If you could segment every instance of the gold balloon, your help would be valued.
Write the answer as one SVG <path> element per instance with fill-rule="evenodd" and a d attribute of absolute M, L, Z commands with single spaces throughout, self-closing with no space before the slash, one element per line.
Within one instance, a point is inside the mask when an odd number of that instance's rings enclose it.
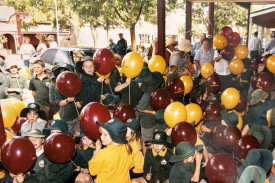
<path fill-rule="evenodd" d="M 5 130 L 6 136 L 6 140 L 7 140 L 13 137 L 14 136 L 13 133 L 12 134 L 9 130 Z"/>
<path fill-rule="evenodd" d="M 206 79 L 214 73 L 214 68 L 212 64 L 210 63 L 206 63 L 202 66 L 201 71 L 201 73 L 202 77 Z"/>
<path fill-rule="evenodd" d="M 238 116 L 238 124 L 236 126 L 241 132 L 243 125 L 243 119 L 241 114 L 235 110 L 232 111 L 235 112 Z"/>
<path fill-rule="evenodd" d="M 151 72 L 155 72 L 157 71 L 161 73 L 162 74 L 164 73 L 166 66 L 166 62 L 163 57 L 159 55 L 155 55 L 155 56 L 151 58 L 148 64 L 148 67 Z"/>
<path fill-rule="evenodd" d="M 139 75 L 142 70 L 143 66 L 143 60 L 141 56 L 136 52 L 131 52 L 127 54 L 126 54 L 123 59 L 122 62 L 122 68 L 123 72 L 127 78 L 133 78 Z"/>
<path fill-rule="evenodd" d="M 171 128 L 172 128 L 177 124 L 181 122 L 185 122 L 187 117 L 187 113 L 186 108 L 182 103 L 178 102 L 174 102 L 170 104 L 166 107 L 164 114 L 164 119 L 167 125 Z"/>
<path fill-rule="evenodd" d="M 110 76 L 111 72 L 106 75 L 104 75 L 104 79 L 108 79 Z M 97 72 L 96 73 L 99 77 L 103 76 Z"/>
<path fill-rule="evenodd" d="M 235 50 L 235 56 L 239 59 L 243 59 L 247 57 L 249 52 L 247 47 L 243 45 L 240 45 L 236 47 Z"/>
<path fill-rule="evenodd" d="M 231 72 L 232 73 L 236 75 L 237 75 L 242 73 L 244 69 L 244 65 L 242 60 L 238 59 L 234 59 L 230 62 L 229 67 L 229 68 Z"/>
<path fill-rule="evenodd" d="M 19 70 L 18 74 L 23 77 L 23 78 L 27 80 L 31 77 L 31 73 L 28 67 L 25 66 L 23 67 Z"/>
<path fill-rule="evenodd" d="M 238 90 L 234 88 L 226 88 L 228 89 L 224 90 L 221 96 L 221 104 L 227 109 L 232 109 L 237 106 L 238 103 L 240 98 L 240 95 Z"/>
<path fill-rule="evenodd" d="M 222 49 L 227 46 L 227 41 L 226 37 L 220 34 L 219 35 L 215 35 L 213 38 L 213 42 L 214 46 L 218 49 Z"/>
<path fill-rule="evenodd" d="M 193 81 L 191 77 L 189 76 L 184 76 L 180 77 L 180 78 L 184 84 L 184 95 L 185 95 L 191 92 L 193 88 Z"/>
<path fill-rule="evenodd" d="M 8 102 L 15 108 L 17 116 L 19 117 L 22 110 L 23 109 L 26 107 L 24 103 L 20 100 L 15 98 L 9 98 L 5 100 L 7 100 L 7 102 Z"/>
<path fill-rule="evenodd" d="M 8 102 L 4 100 L 2 100 L 0 101 L 1 105 L 2 115 L 5 129 L 6 128 L 11 128 L 15 122 L 17 117 L 16 111 L 14 107 Z"/>
<path fill-rule="evenodd" d="M 267 126 L 270 127 L 271 127 L 271 123 L 272 125 L 271 120 L 271 114 L 273 110 L 273 108 L 271 108 L 271 109 L 267 111 L 266 116 L 266 118 L 268 122 Z"/>
<path fill-rule="evenodd" d="M 201 120 L 202 116 L 202 111 L 201 107 L 197 104 L 193 103 L 189 103 L 191 104 L 186 105 L 187 117 L 186 122 L 192 123 L 191 122 L 195 121 L 195 125 L 196 124 Z"/>
<path fill-rule="evenodd" d="M 267 68 L 270 72 L 275 73 L 275 55 L 270 56 L 267 60 L 266 63 Z"/>

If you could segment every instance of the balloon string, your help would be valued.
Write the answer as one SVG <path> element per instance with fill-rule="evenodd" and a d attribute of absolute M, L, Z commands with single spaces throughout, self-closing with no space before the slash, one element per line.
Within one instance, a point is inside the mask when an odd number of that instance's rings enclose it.
<path fill-rule="evenodd" d="M 109 83 L 109 87 L 111 91 L 112 95 L 114 95 L 110 84 Z"/>
<path fill-rule="evenodd" d="M 77 165 L 71 160 L 70 160 L 76 168 L 77 168 Z"/>
<path fill-rule="evenodd" d="M 130 86 L 131 82 L 129 85 L 129 105 L 131 105 L 131 101 L 130 98 L 131 100 L 130 93 Z"/>
<path fill-rule="evenodd" d="M 103 94 L 103 82 L 104 82 L 103 80 L 101 88 L 100 101 L 102 103 L 101 95 Z"/>
<path fill-rule="evenodd" d="M 80 116 L 77 106 L 75 100 L 74 101 L 75 106 L 78 116 Z"/>

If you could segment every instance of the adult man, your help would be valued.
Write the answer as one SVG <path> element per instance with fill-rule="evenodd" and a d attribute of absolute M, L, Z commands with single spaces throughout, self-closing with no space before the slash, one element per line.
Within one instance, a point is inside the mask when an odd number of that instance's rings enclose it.
<path fill-rule="evenodd" d="M 266 51 L 268 51 L 272 50 L 275 46 L 275 32 L 273 31 L 270 37 L 270 40 L 267 42 L 266 47 Z"/>
<path fill-rule="evenodd" d="M 253 60 L 257 60 L 255 61 L 259 62 L 259 60 L 262 48 L 261 40 L 258 37 L 258 32 L 255 32 L 254 35 L 254 37 L 250 40 L 248 45 L 248 49 L 250 52 L 250 59 Z"/>
<path fill-rule="evenodd" d="M 213 61 L 214 55 L 214 51 L 210 46 L 210 39 L 206 38 L 203 41 L 203 46 L 197 51 L 195 56 L 194 59 L 197 70 L 196 78 L 197 77 L 198 77 L 200 73 L 201 67 L 206 63 L 211 63 Z"/>
<path fill-rule="evenodd" d="M 166 43 L 165 48 L 166 46 L 165 53 L 165 59 L 168 67 L 169 63 L 170 57 L 173 51 L 174 53 L 175 49 L 175 48 L 178 43 L 178 42 L 173 39 L 175 38 L 169 38 Z"/>
<path fill-rule="evenodd" d="M 193 46 L 193 51 L 191 53 L 192 56 L 195 56 L 196 52 L 200 49 L 203 43 L 203 41 L 206 37 L 206 34 L 205 33 L 201 33 L 199 37 L 199 42 L 196 42 Z"/>
<path fill-rule="evenodd" d="M 109 51 L 110 49 L 113 53 L 117 53 L 116 46 L 118 46 L 114 43 L 112 38 L 110 38 L 109 41 L 110 45 L 109 43 Z"/>
<path fill-rule="evenodd" d="M 54 35 L 49 35 L 48 37 L 49 47 L 52 48 L 57 47 L 58 46 L 56 40 L 55 42 L 55 38 Z"/>
<path fill-rule="evenodd" d="M 123 37 L 123 33 L 119 33 L 119 37 L 120 39 L 117 43 L 117 52 L 122 58 L 126 55 L 127 51 L 127 42 Z"/>

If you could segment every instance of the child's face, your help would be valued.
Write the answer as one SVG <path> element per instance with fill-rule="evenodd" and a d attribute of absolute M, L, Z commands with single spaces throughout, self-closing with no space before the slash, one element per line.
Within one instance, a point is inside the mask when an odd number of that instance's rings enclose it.
<path fill-rule="evenodd" d="M 193 163 L 194 161 L 194 159 L 195 155 L 193 155 L 183 160 L 185 164 L 189 163 Z"/>
<path fill-rule="evenodd" d="M 44 71 L 44 67 L 43 67 L 39 64 L 33 64 L 33 66 L 34 74 L 39 75 L 41 75 Z"/>
<path fill-rule="evenodd" d="M 12 68 L 11 67 L 10 72 L 12 75 L 16 75 L 18 73 L 18 69 L 16 68 Z"/>
<path fill-rule="evenodd" d="M 91 141 L 87 136 L 85 136 L 81 138 L 82 144 L 88 147 L 92 145 L 93 143 L 92 139 Z"/>
<path fill-rule="evenodd" d="M 161 144 L 153 144 L 153 147 L 157 154 L 158 153 L 159 154 L 160 153 L 165 149 L 165 145 Z"/>
<path fill-rule="evenodd" d="M 32 143 L 34 145 L 35 149 L 36 150 L 41 148 L 44 141 L 44 139 L 42 138 L 32 137 L 28 137 L 28 138 Z"/>
<path fill-rule="evenodd" d="M 51 130 L 51 134 L 58 133 L 62 132 L 61 131 L 61 130 L 54 129 L 56 130 Z"/>
<path fill-rule="evenodd" d="M 108 131 L 103 128 L 99 128 L 102 130 L 100 130 L 102 134 L 101 137 L 100 136 L 103 145 L 110 145 L 112 142 L 112 140 L 109 133 L 108 132 Z"/>
<path fill-rule="evenodd" d="M 27 114 L 27 120 L 31 123 L 33 123 L 37 121 L 38 117 L 38 113 L 36 111 L 32 110 L 30 110 Z"/>
<path fill-rule="evenodd" d="M 85 61 L 83 64 L 82 68 L 86 74 L 91 75 L 94 73 L 94 66 L 93 61 Z"/>
<path fill-rule="evenodd" d="M 116 63 L 115 61 L 116 65 L 117 66 L 121 66 L 121 60 L 120 59 L 116 59 Z"/>

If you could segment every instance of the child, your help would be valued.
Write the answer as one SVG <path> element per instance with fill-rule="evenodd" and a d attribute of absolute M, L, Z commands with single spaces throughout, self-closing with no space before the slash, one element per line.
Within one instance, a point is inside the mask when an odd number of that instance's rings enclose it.
<path fill-rule="evenodd" d="M 224 110 L 220 112 L 222 119 L 221 124 L 229 127 L 236 127 L 239 121 L 239 117 L 238 116 L 235 112 L 226 110 Z"/>
<path fill-rule="evenodd" d="M 166 147 L 167 141 L 167 136 L 165 132 L 158 131 L 153 133 L 153 140 L 151 141 L 153 145 L 152 149 L 148 149 L 145 156 L 144 165 L 144 173 L 143 177 L 137 178 L 132 180 L 133 183 L 138 183 L 155 182 L 165 183 L 169 182 L 169 176 L 170 170 L 172 167 L 169 163 L 169 159 L 172 154 L 172 152 Z"/>
<path fill-rule="evenodd" d="M 105 123 L 99 122 L 95 122 L 100 125 L 99 131 L 102 133 L 101 138 L 102 144 L 108 146 L 105 148 L 100 150 L 101 146 L 100 140 L 96 142 L 96 150 L 93 157 L 89 162 L 89 170 L 91 175 L 97 175 L 96 183 L 105 183 L 109 182 L 116 183 L 129 183 L 131 182 L 130 178 L 129 171 L 134 165 L 132 153 L 132 149 L 125 137 L 127 130 L 126 126 L 117 118 L 113 118 Z"/>
<path fill-rule="evenodd" d="M 28 173 L 27 174 L 21 173 L 16 175 L 16 174 L 9 173 L 9 174 L 4 177 L 4 178 L 0 180 L 1 183 L 40 183 L 38 179 L 37 178 L 33 176 Z"/>
<path fill-rule="evenodd" d="M 33 129 L 37 129 L 42 131 L 47 123 L 47 122 L 43 120 L 41 120 L 46 118 L 46 115 L 44 111 L 42 110 L 40 110 L 40 106 L 37 104 L 33 103 L 29 103 L 27 107 L 22 110 L 20 114 L 20 117 L 26 117 L 27 119 L 27 121 L 22 124 L 21 129 L 21 136 L 25 136 L 28 131 Z"/>
<path fill-rule="evenodd" d="M 12 98 L 23 99 L 24 101 L 25 97 L 25 96 L 22 95 L 25 93 L 23 93 L 28 87 L 26 80 L 21 76 L 18 75 L 18 71 L 21 69 L 16 66 L 18 65 L 10 65 L 6 70 L 11 74 L 6 77 L 7 81 L 7 83 L 6 87 L 7 87 L 6 91 L 8 94 L 7 98 Z"/>
<path fill-rule="evenodd" d="M 137 119 L 131 118 L 126 121 L 128 122 L 124 124 L 127 126 L 127 130 L 126 137 L 131 146 L 133 150 L 134 163 L 135 165 L 134 169 L 131 170 L 131 178 L 139 177 L 142 176 L 144 163 L 144 157 L 141 151 L 142 149 L 140 129 L 139 122 Z"/>
<path fill-rule="evenodd" d="M 198 152 L 202 149 L 202 145 L 195 147 L 189 142 L 180 142 L 176 147 L 175 154 L 174 154 L 170 157 L 170 161 L 171 163 L 175 163 L 172 168 L 169 177 L 169 182 L 172 183 L 180 183 L 178 182 L 184 183 L 195 182 L 199 182 L 200 170 L 201 166 L 202 154 Z M 196 159 L 195 166 L 194 168 L 194 159 Z"/>

